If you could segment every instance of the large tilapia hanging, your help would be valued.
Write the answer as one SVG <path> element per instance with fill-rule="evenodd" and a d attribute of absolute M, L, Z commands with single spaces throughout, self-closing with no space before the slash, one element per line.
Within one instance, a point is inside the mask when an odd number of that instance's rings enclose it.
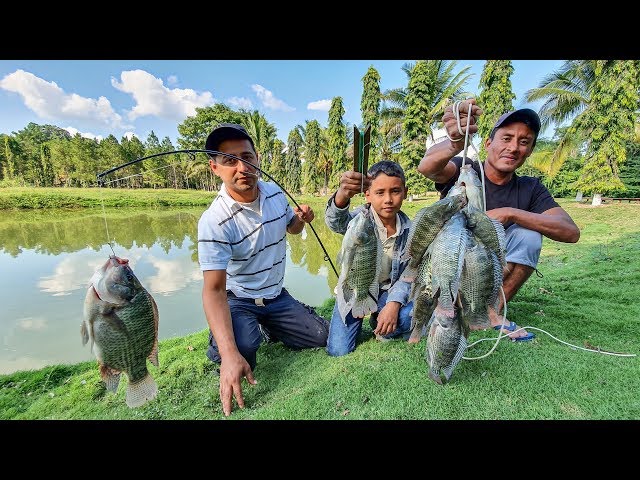
<path fill-rule="evenodd" d="M 459 178 L 446 197 L 438 202 L 440 211 L 446 213 L 438 215 L 435 207 L 425 207 L 420 217 L 416 214 L 409 241 L 412 260 L 402 277 L 408 281 L 414 281 L 411 298 L 414 302 L 414 329 L 410 338 L 410 342 L 419 342 L 424 324 L 429 325 L 426 349 L 426 358 L 429 365 L 428 377 L 441 385 L 449 381 L 466 348 L 469 327 L 486 328 L 490 326 L 488 308 L 497 308 L 499 291 L 502 284 L 502 269 L 505 264 L 505 233 L 502 224 L 488 217 L 484 211 L 485 203 L 480 180 L 470 164 L 462 167 Z M 428 280 L 431 284 L 429 289 L 425 284 Z"/>
<path fill-rule="evenodd" d="M 344 236 L 341 249 L 338 255 L 338 262 L 340 266 L 340 274 L 336 290 L 336 302 L 343 321 L 350 310 L 354 318 L 362 318 L 370 313 L 377 311 L 378 305 L 379 286 L 378 277 L 381 269 L 382 251 L 382 245 L 376 233 L 374 221 L 369 211 L 365 209 L 358 213 L 350 222 Z"/>
<path fill-rule="evenodd" d="M 83 345 L 91 339 L 91 348 L 97 358 L 100 369 L 100 375 L 109 391 L 116 392 L 120 379 L 121 372 L 127 373 L 128 381 L 126 392 L 126 402 L 129 407 L 140 406 L 157 396 L 157 385 L 147 369 L 146 358 L 158 367 L 158 310 L 154 299 L 140 283 L 128 265 L 128 260 L 111 256 L 102 267 L 97 269 L 91 280 L 84 302 L 84 317 L 81 327 L 81 333 Z"/>

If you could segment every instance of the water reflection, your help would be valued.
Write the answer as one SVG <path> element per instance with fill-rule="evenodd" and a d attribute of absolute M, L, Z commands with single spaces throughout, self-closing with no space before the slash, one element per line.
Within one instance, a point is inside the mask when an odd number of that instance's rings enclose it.
<path fill-rule="evenodd" d="M 87 346 L 81 344 L 80 327 L 84 297 L 89 279 L 96 268 L 104 263 L 111 251 L 107 244 L 107 227 L 117 255 L 129 259 L 134 272 L 156 300 L 160 312 L 159 339 L 189 334 L 207 328 L 201 304 L 202 275 L 197 262 L 197 221 L 203 209 L 191 209 L 141 210 L 113 209 L 106 211 L 106 221 L 101 209 L 78 211 L 1 212 L 0 219 L 0 302 L 4 309 L 0 317 L 0 374 L 37 368 L 56 363 L 72 363 L 94 359 Z M 286 286 L 292 295 L 308 305 L 317 306 L 331 296 L 338 280 L 311 230 L 302 235 L 288 236 Z M 313 225 L 334 262 L 343 237 L 332 233 L 325 225 L 321 208 L 313 208 L 316 215 Z"/>

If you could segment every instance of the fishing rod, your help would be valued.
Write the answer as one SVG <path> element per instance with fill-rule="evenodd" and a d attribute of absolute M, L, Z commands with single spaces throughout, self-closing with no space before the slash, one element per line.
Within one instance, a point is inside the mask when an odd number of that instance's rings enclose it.
<path fill-rule="evenodd" d="M 231 154 L 214 150 L 202 149 L 182 149 L 171 151 L 161 152 L 136 159 L 97 174 L 98 185 L 101 187 L 105 185 L 104 177 L 125 167 L 135 164 L 144 160 L 165 155 L 184 153 L 189 154 L 194 161 L 196 153 L 205 153 L 210 156 L 217 155 L 221 155 L 241 161 L 247 165 L 257 170 L 262 174 L 266 176 L 277 185 L 281 188 L 284 193 L 289 197 L 299 210 L 300 206 L 296 201 L 278 181 L 266 172 L 256 165 L 246 160 Z M 321 247 L 325 255 L 324 259 L 328 261 L 337 277 L 340 277 L 326 249 L 320 239 L 316 231 L 311 223 L 307 223 L 313 232 Z"/>

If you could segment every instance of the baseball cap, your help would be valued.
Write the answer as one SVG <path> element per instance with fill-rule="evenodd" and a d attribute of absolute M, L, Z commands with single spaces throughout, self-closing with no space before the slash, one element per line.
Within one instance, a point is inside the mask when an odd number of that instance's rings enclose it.
<path fill-rule="evenodd" d="M 496 122 L 490 133 L 490 137 L 492 138 L 496 130 L 501 127 L 516 122 L 523 122 L 532 129 L 535 135 L 534 140 L 534 145 L 541 128 L 541 122 L 537 113 L 531 109 L 525 108 L 508 112 L 502 115 Z"/>
<path fill-rule="evenodd" d="M 221 123 L 220 125 L 214 128 L 208 136 L 205 143 L 205 149 L 217 151 L 219 146 L 223 141 L 233 139 L 244 139 L 249 140 L 255 152 L 255 146 L 251 138 L 244 127 L 238 124 L 228 123 Z"/>

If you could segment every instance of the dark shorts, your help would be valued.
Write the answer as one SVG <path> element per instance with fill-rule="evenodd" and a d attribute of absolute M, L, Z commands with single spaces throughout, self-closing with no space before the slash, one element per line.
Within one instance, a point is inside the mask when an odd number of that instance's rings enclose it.
<path fill-rule="evenodd" d="M 264 306 L 257 305 L 254 299 L 237 297 L 229 290 L 227 294 L 236 345 L 239 351 L 254 370 L 256 365 L 256 353 L 263 339 L 260 327 L 267 330 L 270 337 L 293 349 L 300 349 L 326 346 L 329 329 L 329 322 L 320 316 L 310 307 L 296 300 L 283 288 L 280 295 L 272 299 L 264 299 Z M 213 362 L 220 363 L 221 359 L 215 339 L 210 330 L 209 335 L 209 345 L 207 356 Z"/>

